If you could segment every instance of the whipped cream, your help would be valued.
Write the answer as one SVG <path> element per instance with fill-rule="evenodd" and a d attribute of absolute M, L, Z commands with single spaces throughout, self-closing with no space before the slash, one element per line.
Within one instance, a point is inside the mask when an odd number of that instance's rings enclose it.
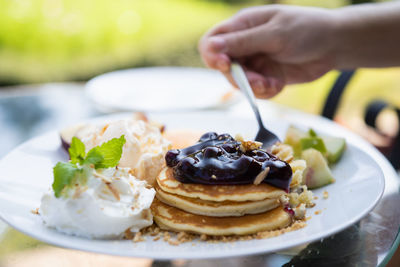
<path fill-rule="evenodd" d="M 85 133 L 79 133 L 80 138 L 85 145 L 87 151 L 96 146 L 115 138 L 119 138 L 121 135 L 125 135 L 126 142 L 123 147 L 123 151 L 118 167 L 130 167 L 133 173 L 138 179 L 145 180 L 151 185 L 153 185 L 157 176 L 165 164 L 164 160 L 164 156 L 170 148 L 170 142 L 165 139 L 157 126 L 142 120 L 130 119 L 126 119 L 113 122 L 93 128 Z"/>
<path fill-rule="evenodd" d="M 126 230 L 136 232 L 143 228 L 152 224 L 153 220 L 150 207 L 155 195 L 155 190 L 149 187 L 146 181 L 139 180 L 130 174 L 129 168 L 111 168 L 99 170 L 89 168 L 85 170 L 88 177 L 87 182 L 83 185 L 79 185 L 67 191 L 67 195 L 59 198 L 56 198 L 52 190 L 42 196 L 41 205 L 39 211 L 45 224 L 67 234 L 102 239 L 119 238 L 123 236 Z"/>

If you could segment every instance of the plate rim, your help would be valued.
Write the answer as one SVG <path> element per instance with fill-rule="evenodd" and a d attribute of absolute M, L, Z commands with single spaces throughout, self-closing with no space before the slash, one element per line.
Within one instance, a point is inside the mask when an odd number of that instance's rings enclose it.
<path fill-rule="evenodd" d="M 79 243 L 73 243 L 79 245 L 68 245 L 68 240 L 64 240 L 60 243 L 54 242 L 49 238 L 27 231 L 22 228 L 10 223 L 10 222 L 0 209 L 0 219 L 2 220 L 15 229 L 25 234 L 34 238 L 45 242 L 49 244 L 70 249 L 78 249 L 83 251 L 127 257 L 142 257 L 162 260 L 175 259 L 176 257 L 168 256 L 172 252 L 164 251 L 158 251 L 157 255 L 146 250 L 141 250 L 140 253 L 135 253 L 135 249 L 129 251 L 129 253 L 120 253 L 106 252 L 100 248 L 98 249 L 95 247 L 86 248 Z M 312 242 L 325 237 L 330 236 L 354 224 L 366 216 L 375 208 L 382 196 L 385 190 L 385 176 L 379 163 L 375 160 L 373 156 L 369 154 L 357 144 L 349 144 L 363 153 L 370 158 L 380 174 L 381 189 L 379 194 L 375 198 L 372 205 L 367 208 L 365 213 L 359 215 L 341 224 L 337 227 L 324 232 L 324 234 L 314 234 L 311 238 L 307 239 L 307 243 Z M 265 253 L 271 253 L 297 246 L 305 243 L 304 240 L 294 242 L 289 245 L 283 245 L 279 244 L 272 249 L 266 250 L 265 248 L 252 246 L 248 249 L 244 248 L 219 255 L 219 251 L 209 253 L 206 257 L 200 253 L 199 255 L 195 252 L 187 252 L 179 258 L 184 259 L 197 259 L 233 257 L 247 256 Z M 19 145 L 1 159 L 0 162 L 5 161 L 11 154 L 30 143 L 46 136 L 54 136 L 54 138 L 58 137 L 58 130 L 53 130 L 30 139 Z M 120 114 L 115 114 L 91 118 L 84 121 L 93 122 L 116 119 L 117 118 L 124 117 L 130 113 L 124 113 Z M 149 114 L 149 118 L 160 116 L 160 114 L 157 115 Z M 113 241 L 132 242 L 129 240 L 111 240 Z M 296 231 L 285 233 L 288 234 L 295 233 Z M 245 119 L 250 120 L 247 116 Z M 359 136 L 358 138 L 364 142 Z M 329 121 L 329 123 L 336 124 L 334 123 Z M 58 234 L 64 234 L 56 232 Z M 82 237 L 76 237 L 80 239 Z M 53 231 L 57 230 L 51 229 Z"/>

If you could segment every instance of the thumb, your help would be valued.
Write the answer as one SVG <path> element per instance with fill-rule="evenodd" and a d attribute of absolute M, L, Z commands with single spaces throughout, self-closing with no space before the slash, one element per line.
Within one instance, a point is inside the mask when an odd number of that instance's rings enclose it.
<path fill-rule="evenodd" d="M 221 53 L 225 53 L 232 57 L 240 57 L 250 55 L 261 52 L 267 53 L 269 52 L 273 52 L 277 49 L 277 45 L 276 38 L 274 38 L 272 32 L 268 28 L 268 24 L 264 24 L 257 27 L 252 28 L 233 32 L 216 35 L 210 38 L 211 46 L 213 47 Z"/>

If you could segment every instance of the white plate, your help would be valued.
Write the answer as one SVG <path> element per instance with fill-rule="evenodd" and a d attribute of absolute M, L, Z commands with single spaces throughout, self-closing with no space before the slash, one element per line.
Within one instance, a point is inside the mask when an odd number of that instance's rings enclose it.
<path fill-rule="evenodd" d="M 225 107 L 237 101 L 239 94 L 219 72 L 213 70 L 201 68 L 165 67 L 153 67 L 151 68 L 142 68 L 117 71 L 101 75 L 89 81 L 86 86 L 87 96 L 96 104 L 103 108 L 113 111 L 151 111 L 194 110 Z"/>
<path fill-rule="evenodd" d="M 31 140 L 21 145 L 0 161 L 0 217 L 14 228 L 33 237 L 48 243 L 63 247 L 114 255 L 163 259 L 186 258 L 207 258 L 228 257 L 271 252 L 285 249 L 329 236 L 357 222 L 374 207 L 382 195 L 384 188 L 384 177 L 377 163 L 355 144 L 349 143 L 347 149 L 339 163 L 332 170 L 337 182 L 320 189 L 313 190 L 318 199 L 315 207 L 306 211 L 312 218 L 307 222 L 308 226 L 302 229 L 268 239 L 212 244 L 205 242 L 194 241 L 176 246 L 172 246 L 161 240 L 156 242 L 149 238 L 144 242 L 135 243 L 125 240 L 93 240 L 65 235 L 45 227 L 42 222 L 40 216 L 32 214 L 30 211 L 39 207 L 42 194 L 47 191 L 52 182 L 52 168 L 58 161 L 67 160 L 67 155 L 61 147 L 58 133 L 54 131 Z M 191 128 L 207 131 L 228 132 L 232 134 L 240 133 L 248 137 L 254 136 L 256 129 L 255 121 L 219 112 L 205 112 L 201 113 L 169 114 L 152 116 L 152 118 L 164 123 L 170 128 Z M 319 132 L 325 133 L 344 132 L 341 128 L 330 122 L 313 120 L 312 125 Z M 288 126 L 287 120 L 268 121 L 268 125 L 282 138 Z M 329 192 L 329 199 L 323 199 L 322 195 L 325 190 Z M 296 120 L 299 126 L 305 126 L 301 124 L 301 115 Z M 313 213 L 318 210 L 323 211 L 319 216 Z"/>

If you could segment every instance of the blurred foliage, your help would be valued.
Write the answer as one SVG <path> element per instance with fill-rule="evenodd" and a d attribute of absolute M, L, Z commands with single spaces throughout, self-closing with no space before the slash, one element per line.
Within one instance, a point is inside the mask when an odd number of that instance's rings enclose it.
<path fill-rule="evenodd" d="M 71 81 L 87 80 L 96 75 L 112 70 L 133 67 L 169 65 L 196 66 L 202 65 L 197 50 L 197 43 L 202 34 L 219 21 L 229 17 L 240 9 L 248 6 L 275 3 L 326 7 L 334 8 L 350 4 L 350 0 L 227 0 L 55 0 L 0 0 L 0 85 L 5 85 L 38 82 Z"/>
<path fill-rule="evenodd" d="M 84 80 L 99 73 L 119 68 L 154 65 L 196 65 L 200 64 L 196 50 L 197 39 L 213 24 L 229 16 L 242 6 L 233 6 L 220 2 L 189 0 L 143 0 L 139 1 L 121 0 L 86 0 L 82 1 L 72 0 L 0 0 L 0 83 L 14 83 L 68 80 Z"/>
<path fill-rule="evenodd" d="M 206 30 L 216 23 L 232 15 L 240 9 L 247 6 L 279 1 L 207 0 L 86 0 L 0 0 L 0 85 L 37 82 L 76 80 L 86 80 L 100 73 L 112 70 L 130 67 L 162 65 L 174 65 L 195 66 L 202 65 L 197 51 L 197 41 Z M 349 3 L 344 0 L 319 1 L 315 0 L 282 0 L 281 3 L 290 4 L 315 5 L 326 7 L 337 7 Z"/>

